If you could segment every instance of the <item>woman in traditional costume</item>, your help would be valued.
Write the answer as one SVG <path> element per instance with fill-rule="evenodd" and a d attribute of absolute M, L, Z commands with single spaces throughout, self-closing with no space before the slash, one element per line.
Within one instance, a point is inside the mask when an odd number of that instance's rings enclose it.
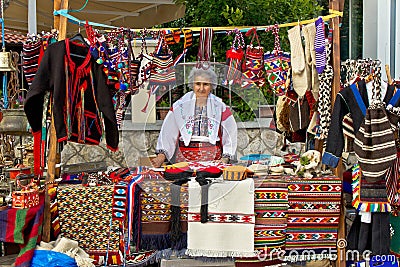
<path fill-rule="evenodd" d="M 194 67 L 191 71 L 188 78 L 188 86 L 193 90 L 187 93 L 173 104 L 163 123 L 158 140 L 156 148 L 157 157 L 151 160 L 154 167 L 160 167 L 166 159 L 173 163 L 177 162 L 192 161 L 205 161 L 220 160 L 226 164 L 235 156 L 237 145 L 237 126 L 234 118 L 229 108 L 224 104 L 220 98 L 211 93 L 212 89 L 215 89 L 217 85 L 217 77 L 214 71 L 210 68 L 206 69 Z"/>

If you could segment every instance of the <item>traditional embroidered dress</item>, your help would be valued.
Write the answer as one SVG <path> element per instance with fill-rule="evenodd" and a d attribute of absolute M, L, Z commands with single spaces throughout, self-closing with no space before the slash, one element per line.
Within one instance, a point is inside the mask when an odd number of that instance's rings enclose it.
<path fill-rule="evenodd" d="M 106 78 L 101 66 L 95 63 L 92 59 L 89 49 L 84 46 L 75 44 L 67 40 L 57 42 L 49 46 L 45 53 L 32 84 L 28 91 L 24 107 L 29 122 L 32 128 L 35 142 L 40 142 L 41 129 L 42 125 L 42 114 L 45 91 L 51 91 L 53 98 L 53 112 L 56 134 L 58 142 L 67 141 L 90 144 L 99 144 L 103 131 L 103 127 L 100 112 L 102 112 L 105 126 L 107 147 L 114 151 L 118 149 L 119 136 L 117 127 L 115 114 L 112 102 L 112 95 L 106 83 Z M 71 53 L 81 55 L 85 58 L 71 56 Z"/>
<path fill-rule="evenodd" d="M 221 99 L 212 94 L 210 94 L 207 100 L 207 106 L 203 108 L 198 108 L 196 113 L 196 97 L 193 92 L 189 92 L 176 102 L 174 104 L 164 121 L 157 144 L 156 152 L 165 154 L 168 160 L 173 161 L 207 161 L 221 158 L 221 155 L 231 157 L 235 154 L 237 145 L 237 125 L 229 108 L 223 103 Z"/>

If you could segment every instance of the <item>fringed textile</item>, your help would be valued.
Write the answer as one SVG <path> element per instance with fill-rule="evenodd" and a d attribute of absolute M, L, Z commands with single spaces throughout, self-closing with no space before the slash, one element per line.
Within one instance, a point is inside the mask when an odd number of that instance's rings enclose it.
<path fill-rule="evenodd" d="M 286 255 L 293 255 L 292 250 L 295 250 L 299 253 L 293 253 L 298 256 L 302 254 L 301 251 L 308 249 L 312 249 L 315 253 L 317 257 L 329 257 L 334 256 L 329 254 L 319 255 L 323 250 L 327 251 L 336 252 L 337 231 L 340 213 L 341 194 L 342 188 L 341 183 L 341 179 L 337 177 L 303 178 L 299 178 L 291 177 L 288 182 L 288 200 L 289 202 L 286 247 Z M 304 259 L 297 257 L 288 257 L 287 261 L 298 261 Z"/>
<path fill-rule="evenodd" d="M 188 223 L 188 247 L 186 254 L 190 256 L 221 257 L 240 257 L 255 256 L 254 247 L 254 182 L 251 178 L 241 181 L 223 181 L 211 184 L 208 191 L 208 213 L 216 219 L 203 224 L 195 218 L 200 218 L 201 194 L 200 185 L 194 181 L 189 181 L 189 205 L 188 210 L 190 215 Z M 236 220 L 233 222 L 227 222 L 225 221 Z M 244 216 L 239 218 L 238 215 Z"/>
<path fill-rule="evenodd" d="M 359 211 L 378 212 L 391 212 L 391 207 L 388 201 L 387 196 L 386 189 L 386 185 L 384 180 L 376 182 L 369 183 L 363 178 L 360 166 L 357 163 L 352 169 L 352 180 L 353 198 L 352 203 L 353 207 Z"/>
<path fill-rule="evenodd" d="M 182 234 L 179 235 L 179 238 L 171 238 L 171 207 L 172 202 L 171 187 L 179 188 L 175 185 L 172 185 L 171 182 L 165 180 L 160 173 L 147 172 L 143 174 L 143 179 L 138 186 L 140 189 L 139 193 L 140 197 L 140 208 L 138 211 L 138 216 L 139 223 L 138 230 L 136 234 L 136 246 L 142 249 L 152 249 L 161 250 L 171 248 L 174 250 L 178 250 L 186 248 L 187 215 L 187 206 L 188 200 L 187 187 L 181 186 L 180 189 L 180 225 Z"/>

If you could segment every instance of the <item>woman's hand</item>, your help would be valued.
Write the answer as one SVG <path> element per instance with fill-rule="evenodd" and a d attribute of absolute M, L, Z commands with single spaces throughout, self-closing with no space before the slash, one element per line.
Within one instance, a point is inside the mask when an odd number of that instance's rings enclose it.
<path fill-rule="evenodd" d="M 163 154 L 162 153 L 158 154 L 156 158 L 151 159 L 151 164 L 152 162 L 153 167 L 157 168 L 161 167 L 161 166 L 164 162 L 166 158 L 167 157 Z"/>
<path fill-rule="evenodd" d="M 214 161 L 217 162 L 225 164 L 229 164 L 230 162 L 230 158 L 228 157 L 222 157 L 221 159 L 217 160 Z"/>

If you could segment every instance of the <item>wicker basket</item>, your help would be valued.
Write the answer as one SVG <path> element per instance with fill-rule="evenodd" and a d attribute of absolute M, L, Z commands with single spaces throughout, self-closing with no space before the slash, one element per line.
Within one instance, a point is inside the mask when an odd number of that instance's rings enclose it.
<path fill-rule="evenodd" d="M 246 167 L 242 166 L 227 166 L 223 171 L 223 179 L 226 180 L 234 181 L 238 181 L 246 179 L 248 174 L 251 173 Z"/>

